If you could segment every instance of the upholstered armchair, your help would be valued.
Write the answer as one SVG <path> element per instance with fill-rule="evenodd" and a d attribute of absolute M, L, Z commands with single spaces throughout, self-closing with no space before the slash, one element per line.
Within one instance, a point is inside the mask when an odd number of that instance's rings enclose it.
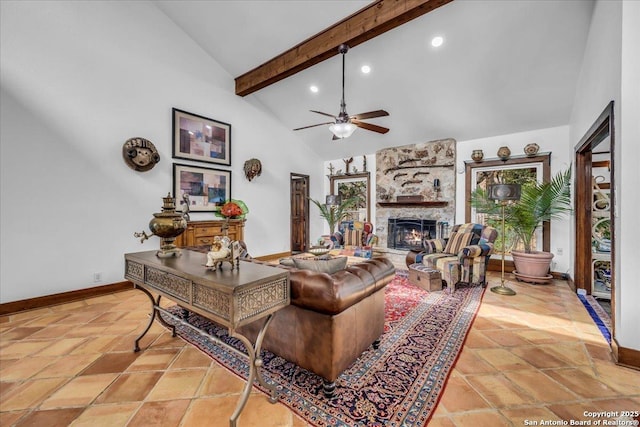
<path fill-rule="evenodd" d="M 338 231 L 331 236 L 331 239 L 335 247 L 355 246 L 360 247 L 369 247 L 375 245 L 379 239 L 373 232 L 373 225 L 371 222 L 361 221 L 351 221 L 342 221 L 338 226 Z"/>
<path fill-rule="evenodd" d="M 421 263 L 440 272 L 450 290 L 455 289 L 455 285 L 461 282 L 486 286 L 486 271 L 489 258 L 493 251 L 494 243 L 497 237 L 497 230 L 493 227 L 472 223 L 454 225 L 448 239 L 431 239 L 423 241 L 423 251 L 407 258 L 407 263 Z"/>

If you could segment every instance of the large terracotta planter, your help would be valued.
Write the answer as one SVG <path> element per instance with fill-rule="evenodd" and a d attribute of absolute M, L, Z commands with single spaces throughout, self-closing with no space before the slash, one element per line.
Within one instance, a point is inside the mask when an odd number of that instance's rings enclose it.
<path fill-rule="evenodd" d="M 552 253 L 539 251 L 528 253 L 521 251 L 511 251 L 516 270 L 514 272 L 518 280 L 533 283 L 546 283 L 551 281 L 553 277 L 549 272 L 551 260 L 554 256 Z"/>

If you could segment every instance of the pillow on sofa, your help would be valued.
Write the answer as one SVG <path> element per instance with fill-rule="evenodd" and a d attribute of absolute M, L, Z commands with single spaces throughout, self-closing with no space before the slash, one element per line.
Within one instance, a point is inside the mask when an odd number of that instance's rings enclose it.
<path fill-rule="evenodd" d="M 346 268 L 348 257 L 335 257 L 337 258 L 325 259 L 320 259 L 316 258 L 310 259 L 299 259 L 293 258 L 293 262 L 296 268 L 301 269 L 305 269 L 323 273 L 332 274 L 338 271 Z"/>

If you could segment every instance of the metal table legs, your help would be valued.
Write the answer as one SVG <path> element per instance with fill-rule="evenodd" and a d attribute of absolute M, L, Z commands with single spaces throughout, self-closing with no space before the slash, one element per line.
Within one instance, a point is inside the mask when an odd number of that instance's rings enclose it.
<path fill-rule="evenodd" d="M 269 391 L 269 403 L 276 403 L 278 400 L 277 390 L 274 385 L 270 385 L 265 381 L 260 370 L 264 361 L 260 357 L 261 346 L 267 329 L 273 318 L 273 314 L 269 314 L 266 318 L 257 336 L 255 343 L 252 343 L 249 339 L 235 331 L 229 329 L 230 335 L 231 336 L 241 341 L 247 352 L 245 353 L 233 347 L 214 336 L 192 325 L 186 321 L 159 306 L 160 300 L 160 296 L 155 300 L 150 292 L 139 286 L 135 287 L 144 292 L 150 299 L 152 306 L 152 311 L 149 322 L 144 331 L 135 339 L 134 352 L 140 351 L 139 342 L 149 330 L 155 317 L 166 327 L 172 330 L 172 337 L 176 337 L 175 326 L 168 323 L 162 318 L 161 313 L 171 318 L 178 323 L 195 331 L 201 335 L 206 337 L 216 344 L 221 346 L 243 357 L 248 357 L 249 361 L 249 374 L 247 380 L 235 409 L 229 420 L 230 427 L 236 427 L 237 420 L 241 412 L 244 408 L 248 400 L 254 380 L 257 379 L 260 385 Z"/>

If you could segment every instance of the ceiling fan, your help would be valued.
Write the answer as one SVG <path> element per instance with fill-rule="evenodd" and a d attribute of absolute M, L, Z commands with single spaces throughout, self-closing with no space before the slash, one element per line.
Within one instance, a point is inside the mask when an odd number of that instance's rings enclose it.
<path fill-rule="evenodd" d="M 337 116 L 319 111 L 309 110 L 315 113 L 335 118 L 333 122 L 326 122 L 293 129 L 295 131 L 323 125 L 331 125 L 329 128 L 333 134 L 333 140 L 347 138 L 354 132 L 357 127 L 383 134 L 387 133 L 389 129 L 384 127 L 360 121 L 362 120 L 385 116 L 390 114 L 383 110 L 377 110 L 350 116 L 347 114 L 344 94 L 345 78 L 345 55 L 349 48 L 346 44 L 339 45 L 339 53 L 342 54 L 342 97 L 340 107 L 340 111 Z"/>

